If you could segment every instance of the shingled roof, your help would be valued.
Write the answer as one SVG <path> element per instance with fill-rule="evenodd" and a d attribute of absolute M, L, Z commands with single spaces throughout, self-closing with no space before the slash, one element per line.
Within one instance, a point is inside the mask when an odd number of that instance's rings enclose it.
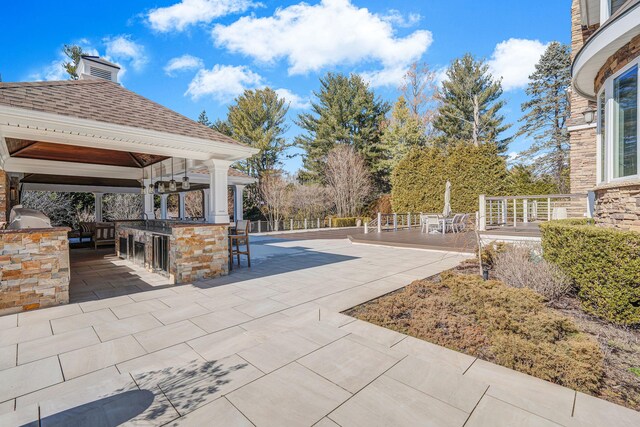
<path fill-rule="evenodd" d="M 8 106 L 125 126 L 127 126 L 238 145 L 244 145 L 235 140 L 163 106 L 126 89 L 116 83 L 101 79 L 37 82 L 13 82 L 0 83 L 0 105 Z"/>

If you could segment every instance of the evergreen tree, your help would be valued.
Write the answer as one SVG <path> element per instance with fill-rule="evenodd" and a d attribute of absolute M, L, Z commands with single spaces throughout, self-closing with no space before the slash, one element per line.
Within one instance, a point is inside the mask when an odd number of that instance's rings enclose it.
<path fill-rule="evenodd" d="M 77 68 L 81 59 L 83 52 L 82 47 L 75 45 L 70 45 L 64 44 L 63 51 L 64 55 L 68 57 L 71 60 L 62 64 L 68 74 L 71 80 L 78 80 Z"/>
<path fill-rule="evenodd" d="M 523 124 L 518 133 L 534 139 L 529 149 L 521 154 L 524 158 L 534 159 L 537 173 L 551 173 L 560 192 L 566 192 L 569 188 L 567 175 L 569 152 L 569 137 L 566 124 L 570 115 L 569 106 L 569 89 L 571 80 L 570 69 L 571 62 L 569 46 L 556 42 L 551 42 L 535 67 L 535 71 L 529 78 L 529 82 L 526 92 L 530 99 L 522 105 L 522 111 L 526 113 L 520 120 Z"/>
<path fill-rule="evenodd" d="M 535 195 L 554 194 L 558 193 L 558 189 L 551 175 L 537 176 L 532 166 L 516 165 L 509 170 L 506 180 L 509 195 Z"/>
<path fill-rule="evenodd" d="M 232 137 L 233 137 L 233 131 L 228 121 L 218 119 L 210 125 L 211 128 L 227 136 Z"/>
<path fill-rule="evenodd" d="M 385 159 L 381 144 L 382 125 L 384 118 L 390 107 L 388 103 L 381 100 L 361 77 L 356 74 L 348 75 L 329 73 L 320 79 L 321 89 L 314 93 L 316 100 L 312 104 L 312 112 L 300 114 L 296 123 L 307 133 L 296 137 L 295 143 L 305 151 L 304 160 L 304 171 L 300 174 L 303 181 L 323 183 L 326 158 L 329 152 L 338 144 L 350 145 L 362 155 L 368 168 L 372 171 L 376 188 L 383 191 L 385 178 L 379 170 L 378 163 Z"/>
<path fill-rule="evenodd" d="M 511 138 L 499 139 L 500 135 L 511 126 L 504 123 L 504 117 L 499 110 L 505 105 L 505 101 L 500 99 L 503 92 L 500 80 L 495 80 L 489 72 L 488 66 L 484 60 L 477 60 L 470 54 L 466 54 L 461 58 L 455 59 L 446 72 L 447 77 L 438 96 L 440 103 L 437 116 L 434 122 L 434 127 L 441 135 L 440 140 L 442 144 L 451 141 L 468 141 L 476 147 L 484 143 L 492 143 L 496 145 L 500 154 L 505 152 Z"/>
<path fill-rule="evenodd" d="M 377 165 L 383 174 L 388 177 L 400 160 L 409 152 L 411 148 L 426 145 L 425 126 L 419 115 L 414 114 L 404 97 L 401 95 L 396 102 L 392 111 L 391 116 L 387 122 L 382 137 L 382 147 L 387 157 Z"/>
<path fill-rule="evenodd" d="M 229 107 L 227 122 L 233 137 L 237 140 L 248 145 L 260 149 L 259 153 L 244 161 L 239 162 L 238 168 L 251 176 L 260 178 L 264 171 L 276 169 L 281 161 L 285 151 L 291 144 L 287 143 L 284 135 L 288 129 L 286 122 L 286 115 L 289 108 L 284 98 L 279 97 L 270 87 L 265 89 L 247 90 L 235 100 L 235 104 Z"/>
<path fill-rule="evenodd" d="M 205 126 L 210 127 L 211 127 L 211 123 L 207 115 L 205 110 L 202 110 L 197 120 L 197 122 Z"/>

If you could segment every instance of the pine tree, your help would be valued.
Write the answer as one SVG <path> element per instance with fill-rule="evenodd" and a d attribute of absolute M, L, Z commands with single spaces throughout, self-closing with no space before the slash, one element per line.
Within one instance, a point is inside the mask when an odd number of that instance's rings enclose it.
<path fill-rule="evenodd" d="M 504 124 L 504 117 L 499 110 L 505 105 L 505 101 L 500 99 L 503 92 L 500 80 L 495 80 L 489 71 L 488 66 L 484 60 L 477 60 L 470 54 L 466 54 L 461 58 L 455 59 L 446 72 L 447 79 L 442 83 L 442 89 L 438 96 L 440 103 L 437 116 L 434 122 L 435 129 L 441 134 L 440 140 L 443 144 L 452 141 L 468 141 L 477 147 L 481 144 L 488 143 L 496 144 L 499 152 L 504 153 L 511 138 L 498 139 L 511 125 Z"/>
<path fill-rule="evenodd" d="M 523 159 L 535 160 L 536 173 L 547 173 L 552 175 L 560 192 L 566 192 L 569 188 L 567 176 L 569 152 L 569 137 L 566 124 L 570 114 L 569 107 L 569 89 L 571 80 L 570 69 L 571 62 L 569 46 L 556 42 L 551 42 L 536 66 L 535 71 L 529 78 L 529 83 L 526 92 L 530 100 L 522 104 L 522 111 L 526 113 L 519 121 L 524 123 L 517 134 L 533 138 L 533 142 L 529 149 L 520 154 Z"/>
<path fill-rule="evenodd" d="M 264 171 L 276 169 L 281 162 L 285 151 L 292 144 L 288 144 L 284 135 L 287 131 L 286 116 L 289 108 L 284 98 L 279 97 L 273 89 L 269 88 L 247 90 L 235 100 L 235 104 L 229 107 L 227 122 L 235 139 L 252 147 L 258 148 L 260 152 L 245 161 L 239 162 L 239 168 L 251 176 L 260 178 Z"/>
<path fill-rule="evenodd" d="M 300 114 L 296 123 L 307 133 L 296 137 L 295 143 L 305 151 L 303 162 L 304 169 L 300 176 L 304 181 L 324 183 L 325 162 L 329 151 L 339 144 L 349 145 L 362 155 L 368 168 L 373 172 L 375 185 L 379 192 L 383 190 L 385 177 L 377 171 L 379 162 L 385 158 L 381 145 L 382 124 L 385 115 L 390 109 L 389 104 L 377 97 L 360 75 L 354 74 L 348 76 L 341 74 L 329 73 L 320 79 L 321 89 L 314 93 L 316 100 L 312 104 L 312 112 Z"/>
<path fill-rule="evenodd" d="M 426 145 L 427 139 L 425 132 L 425 126 L 420 117 L 413 112 L 402 94 L 396 102 L 391 113 L 391 116 L 387 122 L 382 137 L 382 146 L 387 155 L 386 159 L 379 164 L 381 172 L 388 177 L 400 160 L 409 152 L 411 148 Z"/>
<path fill-rule="evenodd" d="M 211 123 L 207 115 L 205 110 L 202 110 L 202 111 L 199 115 L 197 122 L 205 126 L 210 127 L 211 127 Z"/>
<path fill-rule="evenodd" d="M 78 80 L 77 68 L 81 59 L 83 52 L 82 47 L 75 45 L 69 45 L 65 44 L 63 48 L 63 53 L 71 60 L 63 63 L 64 70 L 68 73 L 71 80 Z"/>

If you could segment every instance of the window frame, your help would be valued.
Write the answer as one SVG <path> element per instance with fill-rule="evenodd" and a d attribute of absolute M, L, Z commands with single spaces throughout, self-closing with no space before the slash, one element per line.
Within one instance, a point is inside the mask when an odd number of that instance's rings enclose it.
<path fill-rule="evenodd" d="M 597 184 L 615 183 L 629 181 L 634 181 L 640 179 L 640 57 L 636 57 L 630 62 L 607 78 L 603 86 L 597 96 L 598 119 L 596 140 L 597 146 L 597 173 Z M 639 167 L 636 174 L 622 177 L 614 178 L 613 172 L 614 170 L 614 146 L 615 130 L 618 123 L 613 123 L 615 117 L 614 110 L 615 106 L 614 93 L 614 80 L 635 67 L 638 68 L 637 107 L 637 160 Z M 600 96 L 604 90 L 605 97 L 605 147 L 604 166 L 601 161 L 601 143 L 600 104 L 601 100 Z M 604 167 L 604 180 L 602 180 L 602 168 Z"/>

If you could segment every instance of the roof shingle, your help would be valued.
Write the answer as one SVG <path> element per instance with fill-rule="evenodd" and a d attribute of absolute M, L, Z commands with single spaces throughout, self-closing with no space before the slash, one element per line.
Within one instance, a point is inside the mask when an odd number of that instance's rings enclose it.
<path fill-rule="evenodd" d="M 37 82 L 0 82 L 0 104 L 13 107 L 120 125 L 127 126 L 238 145 L 244 145 L 239 142 L 208 127 L 194 121 L 178 113 L 124 88 L 120 85 L 103 79 Z"/>

